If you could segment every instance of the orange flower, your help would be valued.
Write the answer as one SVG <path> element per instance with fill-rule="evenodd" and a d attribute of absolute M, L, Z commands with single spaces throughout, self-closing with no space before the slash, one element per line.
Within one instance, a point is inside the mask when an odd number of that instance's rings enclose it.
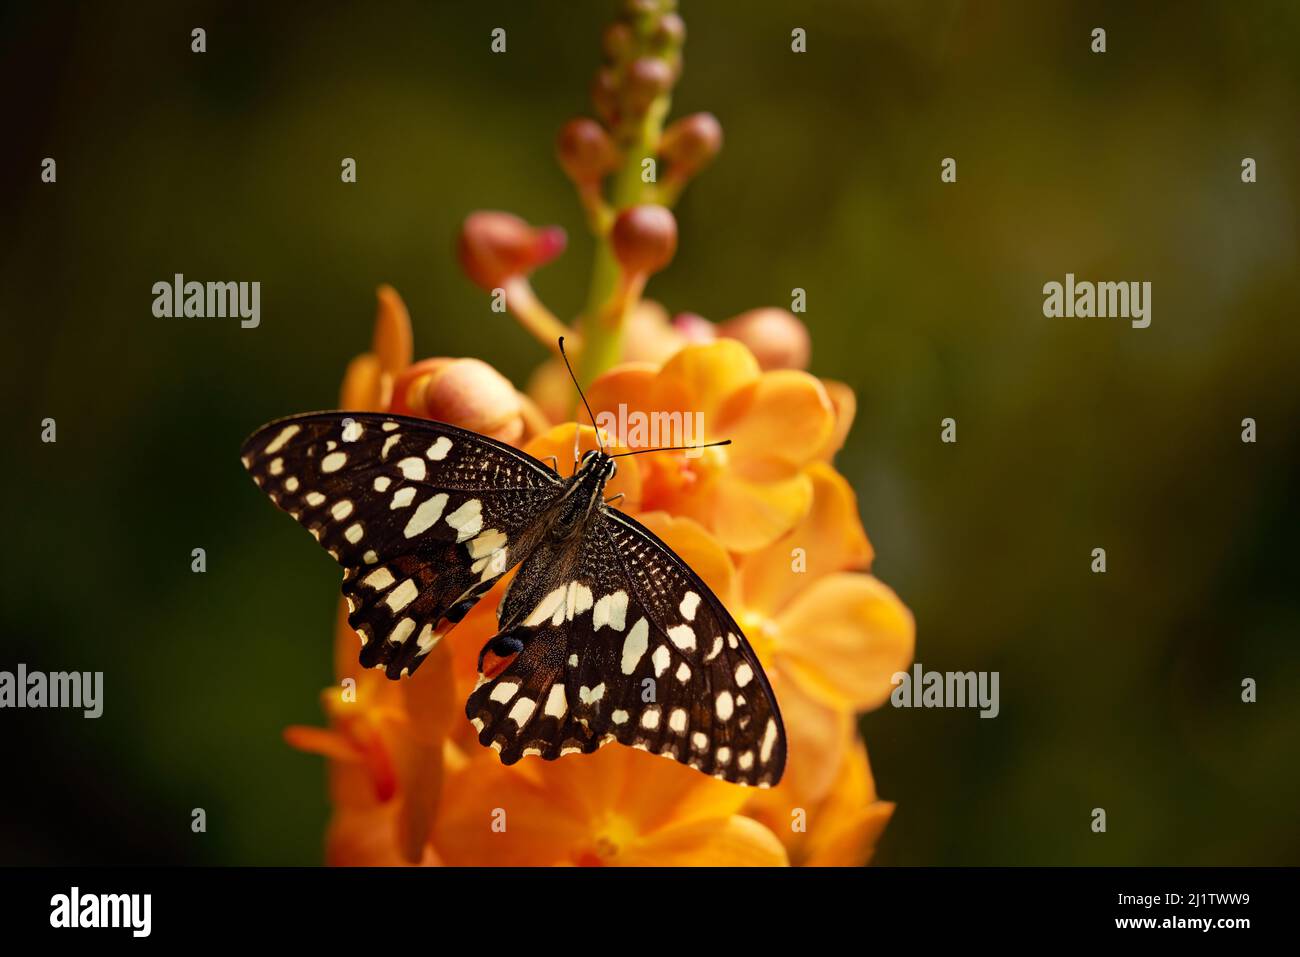
<path fill-rule="evenodd" d="M 450 775 L 434 838 L 440 856 L 448 865 L 737 866 L 780 866 L 788 863 L 783 845 L 767 827 L 740 813 L 747 799 L 746 789 L 709 778 L 668 759 L 613 744 L 591 755 L 574 755 L 551 762 L 529 757 L 511 767 L 502 766 L 492 752 L 478 752 L 461 770 Z"/>
<path fill-rule="evenodd" d="M 647 364 L 624 364 L 595 380 L 587 396 L 600 423 L 630 421 L 634 413 L 643 423 L 701 422 L 703 433 L 687 436 L 692 443 L 731 439 L 732 445 L 693 453 L 665 453 L 650 457 L 644 469 L 642 507 L 690 516 L 713 531 L 727 549 L 744 553 L 762 548 L 790 530 L 811 507 L 812 486 L 802 467 L 821 454 L 835 428 L 834 408 L 824 387 L 815 377 L 797 370 L 762 371 L 750 351 L 737 341 L 724 339 L 709 344 L 685 346 L 659 369 Z M 635 438 L 619 437 L 627 444 L 640 444 Z"/>

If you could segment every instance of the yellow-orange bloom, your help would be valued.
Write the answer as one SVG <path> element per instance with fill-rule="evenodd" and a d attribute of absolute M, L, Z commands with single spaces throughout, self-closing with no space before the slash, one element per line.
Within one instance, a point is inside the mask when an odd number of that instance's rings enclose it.
<path fill-rule="evenodd" d="M 551 762 L 531 757 L 505 768 L 492 752 L 478 751 L 461 770 L 450 774 L 434 838 L 440 856 L 448 865 L 727 866 L 780 866 L 788 863 L 783 845 L 767 827 L 741 813 L 749 790 L 709 778 L 668 759 L 612 744 L 591 755 L 574 755 Z"/>
<path fill-rule="evenodd" d="M 614 368 L 594 381 L 588 396 L 595 413 L 621 423 L 639 415 L 641 422 L 700 421 L 703 434 L 691 434 L 692 443 L 731 439 L 732 445 L 692 454 L 667 453 L 651 456 L 644 468 L 642 507 L 689 516 L 709 528 L 728 550 L 744 553 L 762 548 L 790 530 L 811 507 L 812 486 L 802 467 L 822 454 L 835 428 L 835 410 L 821 381 L 798 370 L 762 371 L 752 354 L 740 342 L 725 340 L 682 348 L 660 368 L 635 362 Z"/>
<path fill-rule="evenodd" d="M 910 614 L 887 587 L 863 572 L 872 558 L 849 485 L 828 464 L 852 422 L 855 401 L 849 389 L 793 370 L 763 372 L 743 344 L 722 340 L 683 348 L 663 364 L 624 364 L 599 379 L 590 392 L 595 410 L 615 415 L 702 412 L 706 429 L 690 441 L 729 437 L 734 444 L 693 459 L 676 453 L 625 459 L 607 489 L 671 546 L 715 591 L 740 622 L 768 673 L 784 715 L 791 755 L 782 785 L 761 793 L 710 779 L 673 762 L 618 745 L 548 763 L 532 757 L 506 768 L 494 753 L 479 746 L 462 706 L 477 680 L 477 651 L 496 632 L 496 609 L 508 581 L 497 586 L 432 653 L 417 676 L 397 683 L 357 666 L 358 639 L 341 612 L 336 635 L 336 668 L 341 684 L 322 693 L 330 728 L 292 727 L 285 736 L 294 746 L 329 757 L 333 809 L 326 854 L 332 864 L 452 864 L 702 865 L 863 864 L 893 810 L 876 796 L 865 754 L 853 731 L 854 712 L 878 705 L 889 693 L 888 677 L 911 661 L 913 628 Z M 382 288 L 374 345 L 350 364 L 341 393 L 343 407 L 419 413 L 526 443 L 524 450 L 568 473 L 574 457 L 596 446 L 595 429 L 570 423 L 546 429 L 545 418 L 507 384 L 482 403 L 454 377 L 505 383 L 491 367 L 473 360 L 410 360 L 409 320 L 396 292 Z M 607 449 L 626 436 L 603 436 Z M 648 316 L 658 328 L 667 314 Z"/>

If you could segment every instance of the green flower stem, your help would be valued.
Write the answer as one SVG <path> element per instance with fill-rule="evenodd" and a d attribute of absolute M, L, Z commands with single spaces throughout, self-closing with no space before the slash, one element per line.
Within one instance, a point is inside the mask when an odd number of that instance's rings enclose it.
<path fill-rule="evenodd" d="M 639 302 L 639 296 L 621 297 L 621 268 L 612 250 L 606 229 L 605 235 L 598 236 L 587 303 L 582 322 L 583 345 L 578 364 L 578 377 L 584 387 L 601 373 L 615 365 L 621 358 L 622 334 L 625 321 Z M 664 93 L 651 104 L 633 140 L 625 147 L 623 164 L 615 174 L 611 196 L 611 223 L 621 210 L 654 200 L 654 184 L 642 182 L 642 163 L 645 158 L 656 156 L 665 118 L 670 108 L 670 94 Z"/>

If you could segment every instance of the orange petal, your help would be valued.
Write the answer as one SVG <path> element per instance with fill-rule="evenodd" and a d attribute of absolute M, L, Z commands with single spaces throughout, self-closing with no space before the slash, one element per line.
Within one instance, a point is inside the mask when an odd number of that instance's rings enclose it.
<path fill-rule="evenodd" d="M 351 741 L 333 730 L 311 726 L 299 725 L 292 725 L 285 728 L 283 732 L 284 739 L 291 747 L 304 752 L 324 756 L 334 760 L 360 763 L 361 756 Z"/>
<path fill-rule="evenodd" d="M 409 861 L 402 856 L 394 839 L 398 809 L 393 804 L 370 808 L 336 807 L 331 817 L 326 837 L 326 862 L 331 866 L 404 866 L 413 862 L 424 866 L 436 866 L 441 863 L 431 847 L 426 845 L 418 862 Z"/>
<path fill-rule="evenodd" d="M 849 386 L 838 381 L 823 379 L 822 383 L 833 406 L 835 415 L 835 424 L 825 444 L 818 453 L 817 457 L 829 462 L 843 446 L 856 415 L 857 403 L 855 394 Z"/>
<path fill-rule="evenodd" d="M 891 802 L 877 801 L 864 808 L 834 820 L 827 820 L 824 827 L 809 838 L 807 855 L 802 862 L 802 866 L 819 867 L 856 867 L 869 863 L 874 854 L 875 846 L 892 816 L 895 805 Z"/>
<path fill-rule="evenodd" d="M 809 828 L 808 839 L 799 862 L 805 866 L 859 866 L 869 861 L 880 836 L 891 817 L 894 807 L 893 803 L 878 801 L 865 747 L 856 739 L 847 752 L 834 787 Z"/>
<path fill-rule="evenodd" d="M 440 742 L 436 745 L 425 744 L 404 735 L 398 738 L 396 750 L 396 761 L 402 799 L 396 834 L 398 848 L 406 862 L 418 863 L 424 855 L 424 848 L 429 839 L 441 795 L 443 776 L 443 749 Z"/>
<path fill-rule="evenodd" d="M 451 648 L 446 641 L 439 641 L 414 675 L 398 682 L 406 716 L 399 733 L 396 751 L 403 808 L 397 823 L 396 839 L 403 858 L 412 863 L 419 862 L 424 855 L 442 794 L 443 760 L 446 752 L 445 743 L 457 718 L 463 719 L 462 698 L 456 696 L 455 677 L 452 673 Z"/>
<path fill-rule="evenodd" d="M 556 801 L 554 795 L 542 789 L 514 769 L 502 766 L 496 755 L 489 752 L 469 762 L 461 772 L 449 776 L 434 832 L 434 845 L 441 859 L 451 866 L 546 866 L 572 862 L 573 849 L 587 845 L 591 832 L 590 823 Z"/>
<path fill-rule="evenodd" d="M 788 807 L 810 807 L 822 801 L 833 785 L 855 731 L 853 715 L 844 709 L 829 707 L 781 672 L 780 656 L 776 656 L 776 663 L 769 674 L 781 711 L 787 735 L 788 758 L 785 772 L 779 786 L 761 793 L 786 801 L 785 822 L 789 821 Z"/>
<path fill-rule="evenodd" d="M 438 642 L 428 654 L 419 669 L 412 675 L 397 682 L 402 698 L 411 737 L 425 745 L 441 747 L 442 740 L 448 735 L 454 722 L 463 716 L 463 708 L 457 699 L 451 649 L 446 640 Z"/>
<path fill-rule="evenodd" d="M 391 378 L 384 373 L 379 357 L 372 353 L 364 353 L 351 360 L 345 372 L 340 392 L 339 404 L 342 409 L 352 411 L 381 411 L 387 404 L 387 391 L 391 389 Z"/>
<path fill-rule="evenodd" d="M 652 409 L 655 399 L 655 384 L 658 374 L 658 366 L 648 362 L 628 362 L 616 366 L 598 376 L 585 392 L 594 413 L 598 415 L 603 411 L 617 415 L 619 405 L 624 404 L 633 409 Z M 570 392 L 570 403 L 581 407 L 580 401 L 573 398 Z"/>
<path fill-rule="evenodd" d="M 703 487 L 682 496 L 677 509 L 710 528 L 725 547 L 734 552 L 747 553 L 767 546 L 786 533 L 806 514 L 812 503 L 812 486 L 808 476 L 781 462 L 772 460 L 764 463 L 738 463 L 710 477 Z"/>
<path fill-rule="evenodd" d="M 821 382 L 807 373 L 795 370 L 778 370 L 768 372 L 739 388 L 727 398 L 708 425 L 708 433 L 731 439 L 733 444 L 730 453 L 733 458 L 778 456 L 792 463 L 802 464 L 812 459 L 825 444 L 834 427 L 834 410 Z"/>
<path fill-rule="evenodd" d="M 745 557 L 738 574 L 745 606 L 771 615 L 786 605 L 793 596 L 814 581 L 832 572 L 866 568 L 874 554 L 860 523 L 855 493 L 849 483 L 828 464 L 817 462 L 805 469 L 812 486 L 812 505 L 807 514 L 791 532 L 772 545 Z"/>
<path fill-rule="evenodd" d="M 665 827 L 632 844 L 617 862 L 630 866 L 756 866 L 779 867 L 789 864 L 786 852 L 778 839 L 763 825 L 751 818 L 735 815 L 727 818 L 702 820 Z"/>
<path fill-rule="evenodd" d="M 749 350 L 736 340 L 721 339 L 707 344 L 689 345 L 682 349 L 663 366 L 661 376 L 665 383 L 679 386 L 690 399 L 690 411 L 698 411 L 704 414 L 709 434 L 715 434 L 711 421 L 715 413 L 726 399 L 758 378 L 760 371 L 757 361 Z"/>
<path fill-rule="evenodd" d="M 891 589 L 870 575 L 851 573 L 838 573 L 822 578 L 798 595 L 776 619 L 783 668 L 803 685 L 805 689 L 829 705 L 858 710 L 872 709 L 884 701 L 892 691 L 891 676 L 909 665 L 914 651 L 915 626 L 912 614 Z"/>
<path fill-rule="evenodd" d="M 644 834 L 672 823 L 726 817 L 739 811 L 746 799 L 746 789 L 705 776 L 674 761 L 635 749 L 612 743 L 590 755 L 573 755 L 551 762 L 533 761 L 539 782 L 557 806 L 592 823 L 593 829 L 614 816 L 635 832 Z"/>
<path fill-rule="evenodd" d="M 413 337 L 409 313 L 401 297 L 393 287 L 385 284 L 377 288 L 378 307 L 371 351 L 377 356 L 384 371 L 394 377 L 413 362 Z"/>

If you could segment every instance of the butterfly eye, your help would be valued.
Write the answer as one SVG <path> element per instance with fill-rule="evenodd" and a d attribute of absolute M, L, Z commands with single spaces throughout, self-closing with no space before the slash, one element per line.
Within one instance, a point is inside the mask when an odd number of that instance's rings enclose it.
<path fill-rule="evenodd" d="M 617 472 L 617 463 L 611 458 L 608 463 L 608 472 L 607 479 L 613 479 Z"/>
<path fill-rule="evenodd" d="M 581 465 L 585 466 L 590 461 L 599 453 L 595 449 L 585 452 L 581 460 Z"/>

